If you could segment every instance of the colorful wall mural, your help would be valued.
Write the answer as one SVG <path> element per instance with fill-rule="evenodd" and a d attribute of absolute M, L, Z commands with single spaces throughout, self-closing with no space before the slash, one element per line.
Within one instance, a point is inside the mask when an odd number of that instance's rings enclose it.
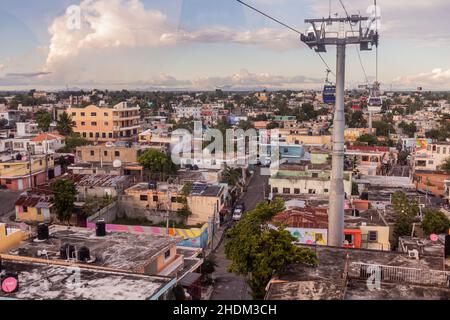
<path fill-rule="evenodd" d="M 174 237 L 177 236 L 181 237 L 184 239 L 178 246 L 190 247 L 197 248 L 206 248 L 208 244 L 209 240 L 208 233 L 208 224 L 205 224 L 202 228 L 182 229 L 173 228 L 169 228 L 169 235 Z M 106 231 L 124 232 L 137 233 L 142 233 L 156 235 L 163 235 L 167 234 L 166 228 L 159 227 L 137 226 L 106 224 Z M 95 223 L 87 222 L 87 228 L 95 229 Z"/>
<path fill-rule="evenodd" d="M 286 228 L 286 230 L 290 232 L 300 243 L 312 245 L 313 244 L 323 245 L 327 245 L 327 229 L 319 229 L 299 228 Z"/>

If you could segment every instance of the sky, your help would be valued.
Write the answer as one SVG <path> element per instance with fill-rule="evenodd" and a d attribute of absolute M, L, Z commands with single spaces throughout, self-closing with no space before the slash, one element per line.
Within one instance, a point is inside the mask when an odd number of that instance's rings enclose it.
<path fill-rule="evenodd" d="M 300 42 L 298 34 L 271 21 L 233 0 L 0 0 L 0 90 L 29 89 L 102 88 L 116 89 L 213 90 L 217 88 L 236 90 L 251 88 L 258 89 L 316 89 L 324 85 L 326 67 L 315 53 Z M 450 20 L 448 16 L 450 0 L 377 0 L 381 10 L 379 58 L 379 79 L 385 89 L 412 89 L 420 86 L 427 90 L 450 90 Z M 329 13 L 344 15 L 344 10 L 338 0 L 331 0 L 331 11 L 328 0 L 246 0 L 251 4 L 303 32 L 309 27 L 303 21 L 307 18 L 328 17 Z M 348 89 L 367 82 L 357 54 L 357 47 L 348 46 L 347 51 L 346 80 Z M 370 0 L 342 0 L 349 14 L 367 14 L 367 9 L 374 3 Z M 361 52 L 362 64 L 370 82 L 375 80 L 375 50 Z M 335 70 L 335 49 L 330 47 L 324 57 L 331 69 Z"/>

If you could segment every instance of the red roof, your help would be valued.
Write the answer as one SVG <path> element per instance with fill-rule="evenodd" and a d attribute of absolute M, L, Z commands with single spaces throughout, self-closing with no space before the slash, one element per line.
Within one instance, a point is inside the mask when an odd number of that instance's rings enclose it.
<path fill-rule="evenodd" d="M 31 141 L 35 142 L 39 142 L 59 139 L 63 139 L 65 137 L 56 133 L 43 133 L 31 139 Z"/>

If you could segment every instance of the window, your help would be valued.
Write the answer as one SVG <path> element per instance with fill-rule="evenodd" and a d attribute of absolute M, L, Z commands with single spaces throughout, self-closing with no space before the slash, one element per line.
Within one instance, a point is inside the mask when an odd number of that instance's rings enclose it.
<path fill-rule="evenodd" d="M 443 154 L 446 154 L 447 152 L 447 148 L 445 147 L 443 147 Z"/>
<path fill-rule="evenodd" d="M 102 138 L 106 138 L 106 133 L 102 133 Z"/>
<path fill-rule="evenodd" d="M 93 126 L 97 126 L 97 122 L 91 122 L 92 127 Z"/>
<path fill-rule="evenodd" d="M 109 125 L 109 122 L 104 122 L 104 125 L 107 126 Z"/>
<path fill-rule="evenodd" d="M 108 155 L 108 151 L 104 151 L 104 156 L 107 156 Z"/>
<path fill-rule="evenodd" d="M 312 173 L 312 177 L 314 178 L 318 178 L 319 174 L 317 173 Z"/>
<path fill-rule="evenodd" d="M 94 136 L 92 132 L 90 132 L 89 135 L 90 138 L 93 138 Z"/>
<path fill-rule="evenodd" d="M 93 150 L 91 150 L 90 153 L 91 156 L 94 156 L 95 155 L 95 151 Z"/>
<path fill-rule="evenodd" d="M 329 193 L 329 189 L 324 189 L 324 193 Z"/>
<path fill-rule="evenodd" d="M 82 135 L 85 139 L 87 137 L 87 133 L 85 132 L 83 132 Z"/>
<path fill-rule="evenodd" d="M 85 126 L 87 124 L 85 122 L 81 122 L 81 126 Z"/>
<path fill-rule="evenodd" d="M 275 194 L 279 193 L 278 192 L 278 188 L 276 187 L 272 189 L 272 192 Z"/>
<path fill-rule="evenodd" d="M 115 157 L 120 157 L 120 152 L 119 151 L 115 151 Z"/>
<path fill-rule="evenodd" d="M 91 115 L 92 117 L 96 117 L 97 116 L 96 112 L 92 112 Z"/>
<path fill-rule="evenodd" d="M 76 112 L 72 112 L 72 116 L 76 117 L 74 116 L 76 116 Z"/>
<path fill-rule="evenodd" d="M 100 137 L 100 133 L 97 132 L 95 135 L 97 139 L 98 138 Z"/>
<path fill-rule="evenodd" d="M 283 193 L 286 194 L 290 194 L 290 188 L 283 188 Z"/>
<path fill-rule="evenodd" d="M 39 163 L 40 166 L 42 166 L 42 160 L 40 160 Z"/>
<path fill-rule="evenodd" d="M 8 185 L 12 184 L 12 183 L 11 179 L 6 179 L 6 182 L 4 182 Z"/>
<path fill-rule="evenodd" d="M 177 198 L 175 197 L 171 197 L 171 201 L 172 203 L 176 203 L 177 202 Z"/>
<path fill-rule="evenodd" d="M 166 260 L 170 258 L 171 254 L 171 251 L 169 250 L 168 249 L 165 253 L 165 258 Z"/>
<path fill-rule="evenodd" d="M 300 189 L 296 188 L 294 190 L 294 194 L 298 195 L 299 193 L 300 195 Z"/>
<path fill-rule="evenodd" d="M 83 116 L 85 116 L 85 112 L 81 112 L 81 116 L 85 117 Z"/>
<path fill-rule="evenodd" d="M 148 196 L 146 195 L 140 195 L 140 200 L 143 201 L 148 201 Z"/>
<path fill-rule="evenodd" d="M 377 235 L 377 231 L 369 231 L 368 236 L 368 240 L 371 242 L 376 242 L 378 237 Z"/>
<path fill-rule="evenodd" d="M 437 147 L 437 152 L 439 155 L 440 151 L 440 147 Z"/>
<path fill-rule="evenodd" d="M 28 207 L 24 206 L 23 207 L 23 212 L 27 213 L 28 211 Z"/>
<path fill-rule="evenodd" d="M 345 237 L 345 241 L 348 242 L 349 245 L 353 245 L 354 241 L 354 236 L 351 234 L 346 234 Z"/>
<path fill-rule="evenodd" d="M 108 115 L 108 113 L 106 112 L 104 112 L 104 116 L 107 117 Z"/>
<path fill-rule="evenodd" d="M 308 192 L 310 194 L 316 194 L 316 190 L 314 189 L 309 189 Z"/>
<path fill-rule="evenodd" d="M 38 215 L 42 215 L 42 209 L 37 209 L 37 213 Z"/>
<path fill-rule="evenodd" d="M 153 196 L 153 202 L 158 202 L 159 199 L 158 196 Z"/>
<path fill-rule="evenodd" d="M 109 133 L 109 138 L 113 138 L 113 134 L 111 133 Z"/>

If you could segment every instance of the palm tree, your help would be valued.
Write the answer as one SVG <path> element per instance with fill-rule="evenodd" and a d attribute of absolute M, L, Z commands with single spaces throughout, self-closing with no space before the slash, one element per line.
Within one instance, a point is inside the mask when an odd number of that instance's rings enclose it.
<path fill-rule="evenodd" d="M 59 133 L 64 136 L 70 136 L 73 132 L 73 127 L 75 126 L 75 122 L 72 120 L 71 116 L 66 113 L 68 112 L 64 112 L 60 117 L 60 118 L 57 122 L 57 126 L 56 128 Z"/>
<path fill-rule="evenodd" d="M 226 166 L 222 174 L 222 180 L 231 186 L 236 186 L 240 181 L 241 175 L 240 171 Z"/>

